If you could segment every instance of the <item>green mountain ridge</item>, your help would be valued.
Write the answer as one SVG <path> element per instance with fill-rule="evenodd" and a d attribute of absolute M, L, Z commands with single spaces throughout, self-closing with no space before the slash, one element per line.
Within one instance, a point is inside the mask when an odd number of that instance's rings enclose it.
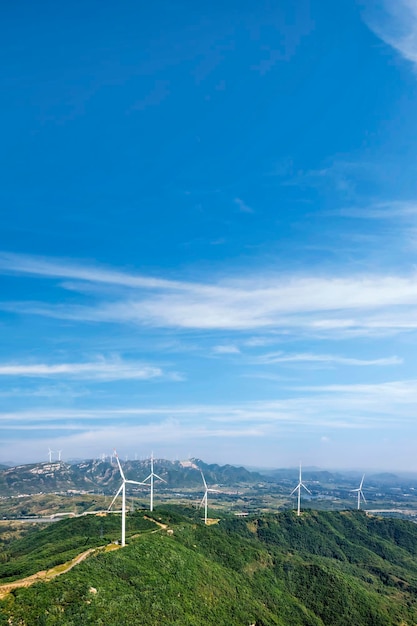
<path fill-rule="evenodd" d="M 115 552 L 97 554 L 53 581 L 14 591 L 0 603 L 0 624 L 25 626 L 63 624 L 120 626 L 132 624 L 186 626 L 210 625 L 305 626 L 410 626 L 417 623 L 417 526 L 411 522 L 368 516 L 361 512 L 307 512 L 298 518 L 293 512 L 238 518 L 226 515 L 216 524 L 207 527 L 201 523 L 200 513 L 180 507 L 171 506 L 146 515 L 139 511 L 127 516 L 128 546 Z M 32 532 L 6 546 L 7 557 L 0 567 L 0 582 L 10 578 L 10 568 L 19 561 L 25 575 L 73 553 L 120 535 L 120 516 L 113 516 L 66 520 Z M 157 522 L 166 524 L 167 528 L 156 527 L 149 518 L 153 516 Z"/>

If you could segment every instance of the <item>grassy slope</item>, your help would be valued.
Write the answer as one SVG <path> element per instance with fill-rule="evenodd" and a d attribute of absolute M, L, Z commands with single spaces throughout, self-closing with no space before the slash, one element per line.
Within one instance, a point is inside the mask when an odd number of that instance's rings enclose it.
<path fill-rule="evenodd" d="M 171 537 L 164 531 L 139 537 L 123 550 L 93 557 L 54 581 L 19 590 L 1 603 L 0 624 L 39 625 L 101 624 L 106 626 L 130 624 L 157 625 L 240 625 L 381 626 L 417 623 L 416 591 L 417 587 L 417 526 L 398 520 L 376 520 L 359 513 L 312 513 L 297 518 L 291 513 L 246 520 L 222 520 L 218 526 L 205 527 L 171 514 L 161 514 L 162 521 L 168 521 L 175 532 Z M 76 520 L 66 520 L 68 526 L 62 530 L 63 536 Z"/>
<path fill-rule="evenodd" d="M 120 515 L 111 515 L 104 517 L 88 516 L 72 519 L 66 519 L 49 525 L 37 531 L 33 531 L 21 539 L 12 542 L 0 554 L 0 584 L 30 575 L 68 561 L 88 548 L 107 544 L 120 538 L 121 526 Z M 156 527 L 154 523 L 144 518 L 142 514 L 138 513 L 128 517 L 126 531 L 128 536 L 138 532 L 153 531 Z"/>

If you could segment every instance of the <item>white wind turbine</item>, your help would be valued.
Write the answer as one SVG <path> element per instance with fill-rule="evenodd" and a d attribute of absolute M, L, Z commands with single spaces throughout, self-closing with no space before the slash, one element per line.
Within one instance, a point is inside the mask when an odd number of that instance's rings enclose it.
<path fill-rule="evenodd" d="M 208 493 L 211 492 L 215 493 L 219 493 L 219 491 L 214 489 L 208 488 L 204 475 L 202 470 L 200 469 L 201 474 L 204 485 L 205 491 L 204 495 L 201 501 L 200 506 L 204 505 L 205 512 L 204 519 L 206 525 L 207 525 L 207 521 L 208 499 Z"/>
<path fill-rule="evenodd" d="M 116 458 L 119 469 L 122 479 L 122 483 L 115 495 L 108 509 L 109 511 L 118 496 L 122 491 L 122 546 L 125 546 L 125 539 L 126 505 L 126 484 L 130 484 L 143 485 L 143 483 L 136 481 L 126 479 L 124 474 L 116 451 L 114 451 L 114 455 Z"/>
<path fill-rule="evenodd" d="M 151 471 L 150 475 L 146 478 L 145 478 L 143 482 L 146 483 L 150 478 L 150 510 L 152 513 L 153 509 L 153 505 L 154 485 L 154 477 L 166 483 L 167 481 L 162 478 L 155 473 L 154 472 L 154 462 L 153 451 L 151 454 Z"/>
<path fill-rule="evenodd" d="M 360 508 L 361 498 L 366 504 L 366 500 L 362 490 L 363 482 L 364 482 L 365 474 L 363 474 L 361 482 L 359 488 L 350 490 L 353 492 L 357 492 L 357 509 L 359 510 Z"/>
<path fill-rule="evenodd" d="M 297 490 L 298 492 L 298 499 L 297 516 L 300 516 L 301 512 L 300 506 L 301 502 L 301 488 L 304 488 L 307 492 L 311 494 L 311 491 L 306 487 L 302 481 L 302 473 L 301 464 L 300 462 L 299 471 L 299 481 L 298 485 L 294 488 L 290 495 L 293 495 Z"/>
<path fill-rule="evenodd" d="M 54 451 L 49 448 L 48 449 L 49 463 L 53 462 L 52 461 L 52 454 Z"/>
<path fill-rule="evenodd" d="M 58 450 L 58 461 L 60 462 L 61 460 L 61 456 L 62 450 Z"/>

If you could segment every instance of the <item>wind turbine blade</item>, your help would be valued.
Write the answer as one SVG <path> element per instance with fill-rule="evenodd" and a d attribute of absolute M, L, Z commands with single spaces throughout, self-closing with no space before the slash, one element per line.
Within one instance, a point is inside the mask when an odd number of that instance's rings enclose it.
<path fill-rule="evenodd" d="M 363 493 L 362 492 L 361 490 L 360 493 L 360 494 L 364 502 L 367 503 L 366 499 Z"/>
<path fill-rule="evenodd" d="M 199 508 L 201 508 L 205 503 L 206 498 L 207 494 L 205 494 L 202 499 L 199 505 Z"/>
<path fill-rule="evenodd" d="M 144 481 L 145 482 L 150 479 L 152 478 L 152 474 L 151 474 L 145 478 Z"/>
<path fill-rule="evenodd" d="M 307 492 L 311 494 L 311 492 L 302 482 L 301 485 Z"/>
<path fill-rule="evenodd" d="M 361 490 L 362 488 L 365 476 L 365 474 L 364 474 L 361 481 L 359 489 Z"/>
<path fill-rule="evenodd" d="M 154 476 L 160 480 L 166 483 L 168 482 L 166 480 L 162 478 L 158 475 L 154 473 Z"/>
<path fill-rule="evenodd" d="M 208 487 L 207 492 L 220 493 L 222 492 L 216 489 L 209 488 Z"/>
<path fill-rule="evenodd" d="M 140 485 L 142 485 L 149 486 L 149 485 L 143 482 L 140 482 L 132 480 L 125 480 L 125 483 Z"/>
<path fill-rule="evenodd" d="M 300 485 L 297 485 L 290 494 L 290 496 L 292 495 L 299 489 Z"/>
<path fill-rule="evenodd" d="M 125 477 L 120 463 L 118 455 L 116 451 L 117 450 L 114 450 L 114 454 L 116 458 L 117 463 L 119 468 L 120 473 L 122 477 L 123 481 L 125 481 Z"/>
<path fill-rule="evenodd" d="M 108 510 L 110 510 L 115 501 L 119 495 L 123 488 L 124 483 L 122 483 L 122 484 L 119 488 L 110 505 L 108 508 Z"/>
<path fill-rule="evenodd" d="M 202 470 L 200 470 L 201 474 L 205 489 L 207 490 L 207 484 L 205 480 L 204 474 L 203 474 Z"/>

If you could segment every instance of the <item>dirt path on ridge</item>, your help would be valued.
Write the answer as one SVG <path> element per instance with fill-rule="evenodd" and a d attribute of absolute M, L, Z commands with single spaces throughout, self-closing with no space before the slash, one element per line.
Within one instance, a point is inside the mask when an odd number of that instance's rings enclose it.
<path fill-rule="evenodd" d="M 152 518 L 147 516 L 143 516 L 145 517 L 143 518 L 153 522 L 154 523 L 162 529 L 165 530 L 168 528 L 168 525 L 163 523 L 159 522 Z"/>
<path fill-rule="evenodd" d="M 0 584 L 0 599 L 1 599 L 15 589 L 23 587 L 27 587 L 37 582 L 47 582 L 58 576 L 67 572 L 84 560 L 94 552 L 101 548 L 90 548 L 77 556 L 69 562 L 57 566 L 48 570 L 43 570 L 22 579 L 2 584 Z"/>
<path fill-rule="evenodd" d="M 37 582 L 47 582 L 60 575 L 66 573 L 84 560 L 93 553 L 105 550 L 107 551 L 117 549 L 123 547 L 120 545 L 110 544 L 107 546 L 102 546 L 88 549 L 75 557 L 66 563 L 58 565 L 55 567 L 48 570 L 44 570 L 18 580 L 1 584 L 0 585 L 0 599 L 2 599 L 15 589 L 29 586 Z M 167 525 L 159 522 L 151 518 L 145 516 L 143 517 L 154 523 L 163 530 L 167 529 Z M 129 538 L 133 539 L 138 537 L 142 534 L 140 533 Z"/>

